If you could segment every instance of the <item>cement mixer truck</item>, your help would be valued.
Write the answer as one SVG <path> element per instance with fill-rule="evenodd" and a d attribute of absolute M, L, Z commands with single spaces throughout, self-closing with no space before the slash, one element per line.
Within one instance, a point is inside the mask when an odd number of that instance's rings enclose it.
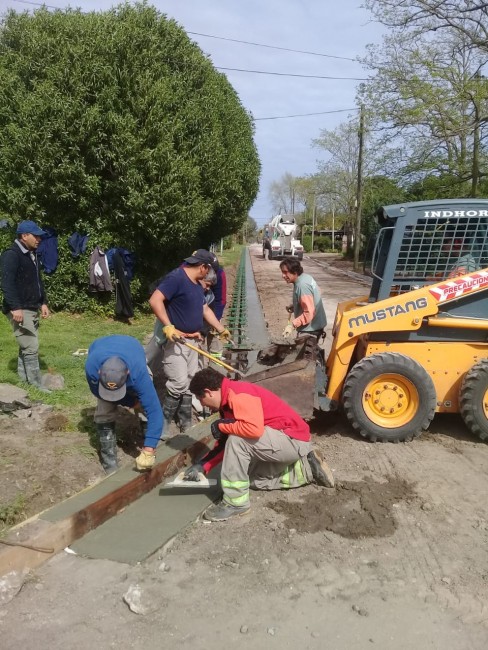
<path fill-rule="evenodd" d="M 296 238 L 299 227 L 295 220 L 294 215 L 280 215 L 274 217 L 269 224 L 265 226 L 263 236 L 263 258 L 266 258 L 266 250 L 268 250 L 268 259 L 276 259 L 286 257 L 295 257 L 300 260 L 303 258 L 303 247 L 299 239 Z"/>

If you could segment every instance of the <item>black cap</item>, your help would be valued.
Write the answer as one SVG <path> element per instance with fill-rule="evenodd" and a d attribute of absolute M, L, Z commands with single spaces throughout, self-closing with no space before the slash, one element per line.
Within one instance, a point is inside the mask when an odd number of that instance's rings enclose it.
<path fill-rule="evenodd" d="M 213 267 L 216 262 L 218 263 L 217 259 L 215 255 L 209 251 L 205 249 L 199 249 L 194 251 L 190 257 L 184 259 L 185 262 L 189 264 L 205 264 Z"/>
<path fill-rule="evenodd" d="M 118 357 L 113 356 L 106 360 L 102 365 L 99 371 L 99 383 L 98 392 L 101 399 L 108 401 L 119 401 L 126 395 L 126 383 L 129 371 L 124 361 Z"/>

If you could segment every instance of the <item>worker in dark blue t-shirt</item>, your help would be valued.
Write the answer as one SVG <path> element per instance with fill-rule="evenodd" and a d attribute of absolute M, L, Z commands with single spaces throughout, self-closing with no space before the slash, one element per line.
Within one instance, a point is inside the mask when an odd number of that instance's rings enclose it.
<path fill-rule="evenodd" d="M 201 332 L 204 320 L 219 333 L 221 338 L 230 339 L 230 333 L 219 321 L 204 299 L 204 291 L 199 281 L 206 277 L 216 257 L 205 249 L 200 249 L 184 260 L 186 264 L 165 276 L 150 298 L 149 302 L 156 317 L 162 322 L 165 339 L 163 368 L 167 378 L 166 393 L 163 399 L 163 411 L 167 428 L 174 418 L 182 432 L 191 426 L 192 393 L 188 390 L 190 381 L 198 369 L 198 353 L 178 342 L 178 338 L 201 340 Z"/>

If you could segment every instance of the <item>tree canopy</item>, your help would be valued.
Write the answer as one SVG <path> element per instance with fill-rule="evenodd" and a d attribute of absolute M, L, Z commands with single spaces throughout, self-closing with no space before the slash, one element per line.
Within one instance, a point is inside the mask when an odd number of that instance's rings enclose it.
<path fill-rule="evenodd" d="M 254 130 L 252 119 L 228 81 L 177 23 L 146 4 L 122 4 L 107 12 L 82 13 L 78 10 L 49 11 L 43 8 L 33 14 L 8 11 L 0 27 L 0 213 L 15 218 L 32 217 L 67 234 L 76 230 L 101 237 L 107 244 L 122 246 L 136 252 L 146 275 L 162 272 L 169 261 L 179 260 L 195 246 L 207 245 L 238 229 L 245 221 L 257 193 L 260 165 L 253 138 Z"/>

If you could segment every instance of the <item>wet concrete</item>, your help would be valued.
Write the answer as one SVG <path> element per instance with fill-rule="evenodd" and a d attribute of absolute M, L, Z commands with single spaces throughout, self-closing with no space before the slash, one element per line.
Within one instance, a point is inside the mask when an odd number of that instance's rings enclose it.
<path fill-rule="evenodd" d="M 122 512 L 71 545 L 71 549 L 80 555 L 94 559 L 108 559 L 129 564 L 135 564 L 145 559 L 163 546 L 190 523 L 197 519 L 201 512 L 220 496 L 220 487 L 215 487 L 206 489 L 180 488 L 165 489 L 164 486 L 159 486 L 130 505 Z"/>
<path fill-rule="evenodd" d="M 253 349 L 248 354 L 249 368 L 253 365 L 256 360 L 259 350 L 266 347 L 270 344 L 270 337 L 263 314 L 255 281 L 250 256 L 249 249 L 245 249 L 246 271 L 246 290 L 247 316 L 246 337 Z"/>

